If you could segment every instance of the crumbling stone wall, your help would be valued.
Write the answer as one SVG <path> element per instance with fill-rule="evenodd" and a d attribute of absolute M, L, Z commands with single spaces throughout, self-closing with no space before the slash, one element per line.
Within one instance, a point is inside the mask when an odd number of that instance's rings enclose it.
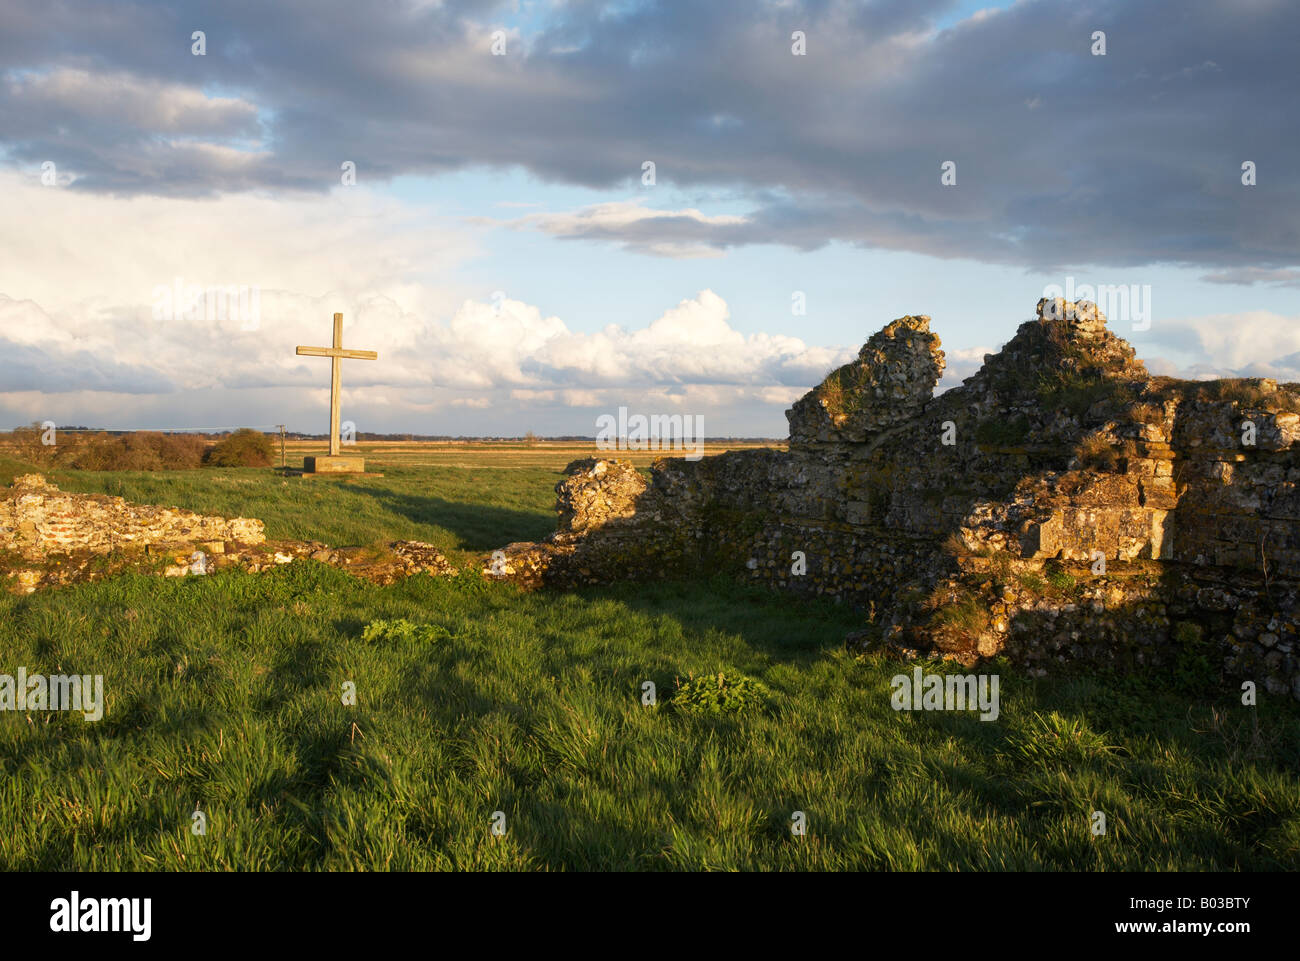
<path fill-rule="evenodd" d="M 38 560 L 53 554 L 68 554 L 80 551 L 100 553 L 134 547 L 172 547 L 185 545 L 226 543 L 261 544 L 265 539 L 263 522 L 255 519 L 204 516 L 185 510 L 132 504 L 119 497 L 64 493 L 40 475 L 26 475 L 16 478 L 9 490 L 0 492 L 0 550 L 11 551 L 28 560 Z"/>
<path fill-rule="evenodd" d="M 701 460 L 661 459 L 647 480 L 621 461 L 575 461 L 557 488 L 561 529 L 544 543 L 509 545 L 507 574 L 529 584 L 569 585 L 632 578 L 724 572 L 801 594 L 830 596 L 863 607 L 870 621 L 853 643 L 932 651 L 968 661 L 1005 651 L 1033 664 L 1079 657 L 1122 657 L 1157 668 L 1194 639 L 1213 645 L 1227 672 L 1257 678 L 1268 691 L 1300 694 L 1300 613 L 1296 600 L 1300 566 L 1300 397 L 1270 381 L 1240 382 L 1221 396 L 1207 395 L 1201 384 L 1152 377 L 1094 304 L 1041 300 L 1032 318 L 961 387 L 933 396 L 945 359 L 927 316 L 904 316 L 871 337 L 854 362 L 834 372 L 789 410 L 790 450 L 730 452 Z"/>
<path fill-rule="evenodd" d="M 929 332 L 929 316 L 908 316 L 896 320 L 871 337 L 861 349 L 856 360 L 836 370 L 787 412 L 792 445 L 861 443 L 882 430 L 916 416 L 931 397 L 945 364 L 938 338 Z"/>
<path fill-rule="evenodd" d="M 0 494 L 0 586 L 22 595 L 40 589 L 96 580 L 129 570 L 175 577 L 210 574 L 231 567 L 257 573 L 306 558 L 327 564 L 383 585 L 419 573 L 452 577 L 460 572 L 431 544 L 398 540 L 384 547 L 331 548 L 319 542 L 266 539 L 261 520 L 204 516 L 189 511 L 129 503 L 124 498 L 63 492 L 39 474 L 17 477 L 10 488 Z"/>

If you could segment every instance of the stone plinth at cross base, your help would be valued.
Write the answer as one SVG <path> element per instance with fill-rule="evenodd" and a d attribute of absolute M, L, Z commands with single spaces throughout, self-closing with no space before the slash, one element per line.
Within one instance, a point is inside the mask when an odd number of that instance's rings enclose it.
<path fill-rule="evenodd" d="M 365 473 L 365 461 L 363 457 L 354 455 L 331 455 L 327 456 L 304 457 L 304 474 L 336 474 Z"/>

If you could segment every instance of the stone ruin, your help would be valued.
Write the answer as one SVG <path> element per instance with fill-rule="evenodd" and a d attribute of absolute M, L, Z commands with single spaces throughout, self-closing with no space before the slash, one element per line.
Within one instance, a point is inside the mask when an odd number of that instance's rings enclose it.
<path fill-rule="evenodd" d="M 832 597 L 863 611 L 863 626 L 846 640 L 851 649 L 945 657 L 967 664 L 1004 654 L 1039 672 L 1064 661 L 1091 659 L 1134 670 L 1173 671 L 1184 657 L 1214 656 L 1227 677 L 1253 681 L 1269 693 L 1300 695 L 1300 387 L 1261 379 L 1202 383 L 1152 377 L 1092 303 L 1040 300 L 1036 316 L 962 385 L 934 396 L 945 358 L 927 316 L 903 316 L 872 336 L 854 361 L 833 372 L 789 410 L 789 448 L 730 452 L 697 460 L 660 458 L 647 478 L 626 462 L 595 458 L 573 462 L 557 487 L 558 530 L 541 543 L 514 543 L 484 559 L 484 574 L 532 587 L 564 588 L 639 579 L 728 575 L 799 595 Z M 315 542 L 266 541 L 261 521 L 205 517 L 185 511 L 131 505 L 119 498 L 64 493 L 33 474 L 0 494 L 0 549 L 15 591 L 96 578 L 151 557 L 158 573 L 186 575 L 200 551 L 207 570 L 235 564 L 254 571 L 308 557 L 384 584 L 413 573 L 452 574 L 456 571 L 431 545 L 397 541 L 377 558 L 364 548 L 334 549 Z"/>
<path fill-rule="evenodd" d="M 309 557 L 381 584 L 422 571 L 436 575 L 452 573 L 453 568 L 433 546 L 418 542 L 396 542 L 379 552 L 369 548 L 332 549 L 322 543 L 286 540 L 267 541 L 262 520 L 206 516 L 180 509 L 133 504 L 120 497 L 64 492 L 38 474 L 19 476 L 7 491 L 0 491 L 0 572 L 6 574 L 11 592 L 29 594 L 40 588 L 94 580 L 129 570 L 173 576 L 211 573 L 230 566 L 256 572 Z"/>
<path fill-rule="evenodd" d="M 1040 300 L 1035 317 L 961 386 L 934 396 L 945 358 L 927 316 L 903 316 L 870 338 L 854 361 L 833 372 L 789 410 L 789 450 L 734 451 L 694 461 L 660 458 L 648 480 L 625 461 L 589 459 L 570 464 L 558 489 L 559 530 L 543 543 L 507 546 L 505 575 L 529 586 L 570 586 L 641 578 L 727 574 L 800 595 L 832 597 L 863 609 L 865 625 L 847 639 L 850 647 L 936 655 L 969 663 L 1004 653 L 1039 671 L 1068 659 L 1103 659 L 1130 669 L 1167 670 L 1196 653 L 1217 658 L 1226 675 L 1300 698 L 1297 589 L 1300 579 L 1300 384 L 1282 387 L 1271 381 L 1189 382 L 1151 376 L 1092 303 Z"/>

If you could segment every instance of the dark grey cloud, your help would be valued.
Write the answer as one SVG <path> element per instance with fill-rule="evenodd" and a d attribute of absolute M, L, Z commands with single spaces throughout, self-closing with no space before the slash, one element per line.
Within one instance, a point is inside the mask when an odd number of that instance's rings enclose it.
<path fill-rule="evenodd" d="M 21 165 L 60 158 L 80 176 L 76 189 L 186 195 L 261 188 L 325 190 L 338 182 L 340 161 L 353 160 L 366 178 L 435 173 L 472 165 L 521 166 L 544 179 L 599 188 L 637 185 L 643 160 L 655 160 L 660 182 L 688 190 L 726 187 L 752 199 L 753 213 L 743 225 L 664 217 L 616 228 L 593 225 L 588 236 L 651 251 L 665 242 L 725 246 L 775 242 L 810 250 L 832 241 L 1043 268 L 1170 263 L 1201 266 L 1234 277 L 1300 265 L 1300 131 L 1294 122 L 1300 5 L 1283 0 L 1025 2 L 934 35 L 924 31 L 953 4 L 819 0 L 778 5 L 726 0 L 605 4 L 576 0 L 557 6 L 543 30 L 511 38 L 507 57 L 490 56 L 490 30 L 509 24 L 510 5 L 484 2 L 370 5 L 346 0 L 112 5 L 9 0 L 0 11 L 0 64 L 6 71 L 0 106 L 0 146 Z M 66 89 L 53 101 L 41 78 L 60 69 L 127 77 L 176 101 L 175 84 L 239 101 L 220 109 L 163 114 L 106 107 L 104 98 Z M 207 31 L 208 56 L 190 56 L 190 33 Z M 940 163 L 957 163 L 957 187 L 940 186 Z M 790 55 L 793 30 L 807 33 L 807 57 Z M 1090 55 L 1092 31 L 1106 31 L 1107 56 Z M 1258 186 L 1241 185 L 1241 163 L 1256 163 Z"/>
<path fill-rule="evenodd" d="M 1204 275 L 1200 279 L 1209 283 L 1232 285 L 1252 285 L 1257 283 L 1274 286 L 1300 287 L 1300 269 L 1271 269 L 1252 267 L 1243 267 Z"/>
<path fill-rule="evenodd" d="M 89 351 L 71 348 L 41 348 L 0 339 L 0 393 L 27 391 L 54 393 L 69 391 L 86 391 L 137 394 L 171 393 L 177 389 L 166 376 L 148 367 L 111 361 Z"/>

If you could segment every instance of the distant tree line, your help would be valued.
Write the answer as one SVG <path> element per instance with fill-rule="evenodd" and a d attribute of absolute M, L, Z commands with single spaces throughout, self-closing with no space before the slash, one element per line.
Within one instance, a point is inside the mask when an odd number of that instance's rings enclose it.
<path fill-rule="evenodd" d="M 596 435 L 560 435 L 540 436 L 530 431 L 521 436 L 451 435 L 434 435 L 403 433 L 389 434 L 358 432 L 356 436 L 358 441 L 395 443 L 400 442 L 524 442 L 596 443 Z M 702 438 L 705 443 L 720 444 L 745 443 L 755 444 L 766 443 L 783 443 L 787 438 L 719 436 Z M 292 439 L 327 440 L 329 436 L 324 434 L 316 435 L 288 434 Z"/>
<path fill-rule="evenodd" d="M 83 428 L 55 428 L 49 431 L 39 423 L 13 430 L 8 446 L 15 456 L 37 466 L 99 471 L 142 471 L 187 470 L 203 467 L 265 467 L 273 464 L 273 446 L 271 438 L 255 429 L 243 428 L 225 436 L 189 433 L 146 431 L 121 432 L 105 431 L 90 433 Z"/>
<path fill-rule="evenodd" d="M 142 471 L 189 470 L 204 467 L 267 467 L 275 463 L 275 439 L 257 430 L 245 427 L 228 434 L 154 431 L 97 430 L 80 426 L 48 428 L 35 424 L 14 429 L 7 439 L 0 433 L 0 445 L 24 461 L 42 467 L 100 471 Z M 543 443 L 596 444 L 595 436 L 563 435 L 542 438 L 531 431 L 522 436 L 486 436 L 358 433 L 357 440 L 374 443 Z M 772 443 L 768 438 L 705 438 L 705 442 L 720 445 L 739 443 Z M 286 432 L 286 439 L 327 442 L 328 435 Z"/>

